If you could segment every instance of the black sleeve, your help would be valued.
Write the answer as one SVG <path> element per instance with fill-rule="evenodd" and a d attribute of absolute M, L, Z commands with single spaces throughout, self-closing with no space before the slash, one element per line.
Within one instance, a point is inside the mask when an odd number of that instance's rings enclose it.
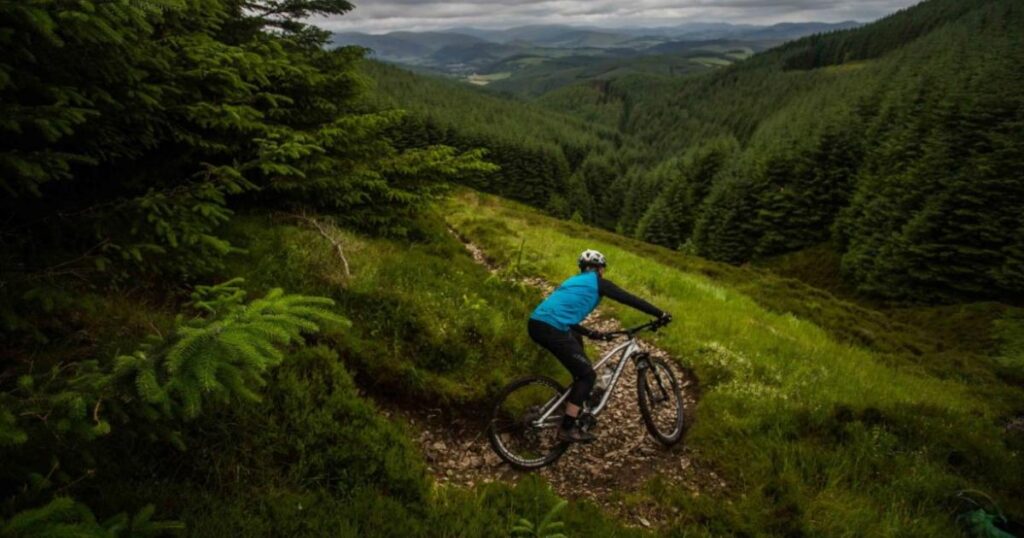
<path fill-rule="evenodd" d="M 607 297 L 618 302 L 634 308 L 655 317 L 659 317 L 663 315 L 663 311 L 643 300 L 623 290 L 609 280 L 599 278 L 599 294 L 603 297 Z"/>
<path fill-rule="evenodd" d="M 593 332 L 593 331 L 581 325 L 577 324 L 575 325 L 569 325 L 569 329 L 574 332 L 589 337 Z"/>

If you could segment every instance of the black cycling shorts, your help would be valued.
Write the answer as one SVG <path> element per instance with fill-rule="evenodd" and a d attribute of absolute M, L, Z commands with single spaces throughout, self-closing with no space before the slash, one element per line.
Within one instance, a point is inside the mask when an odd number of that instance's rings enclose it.
<path fill-rule="evenodd" d="M 595 383 L 596 375 L 585 353 L 581 335 L 571 331 L 560 331 L 556 328 L 542 321 L 530 319 L 528 323 L 528 333 L 534 341 L 552 353 L 574 378 L 573 388 L 568 401 L 580 407 L 589 395 Z"/>

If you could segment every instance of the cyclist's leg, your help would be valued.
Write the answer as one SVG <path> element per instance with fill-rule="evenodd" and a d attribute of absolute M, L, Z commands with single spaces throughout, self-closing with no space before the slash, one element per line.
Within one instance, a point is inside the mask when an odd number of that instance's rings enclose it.
<path fill-rule="evenodd" d="M 572 375 L 574 380 L 569 397 L 563 422 L 563 427 L 572 428 L 583 404 L 589 396 L 596 381 L 596 374 L 585 354 L 581 339 L 569 332 L 562 332 L 542 322 L 531 320 L 529 326 L 529 332 L 532 339 L 551 352 Z"/>

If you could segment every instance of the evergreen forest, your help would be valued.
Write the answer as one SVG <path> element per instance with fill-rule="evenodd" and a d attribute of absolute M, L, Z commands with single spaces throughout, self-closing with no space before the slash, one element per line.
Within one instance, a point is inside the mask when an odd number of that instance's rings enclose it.
<path fill-rule="evenodd" d="M 507 100 L 502 113 L 485 94 L 470 101 L 443 81 L 421 78 L 419 92 L 405 92 L 399 72 L 379 66 L 375 72 L 382 92 L 430 123 L 444 125 L 505 157 L 510 146 L 542 145 L 559 166 L 553 193 L 524 188 L 515 198 L 562 217 L 577 216 L 589 223 L 667 247 L 734 264 L 767 259 L 826 243 L 844 283 L 864 296 L 911 303 L 948 303 L 984 299 L 1020 301 L 1024 287 L 1021 254 L 1024 250 L 1024 160 L 1020 74 L 1024 69 L 1024 8 L 1017 2 L 994 0 L 930 0 L 866 26 L 807 37 L 710 73 L 681 78 L 636 74 L 556 89 L 529 102 L 613 130 L 612 135 L 589 129 L 612 146 L 582 142 L 583 137 L 533 122 L 515 98 Z M 485 109 L 505 121 L 515 117 L 537 129 L 528 139 L 477 113 Z M 498 173 L 483 189 L 508 196 L 509 178 Z M 421 140 L 435 140 L 430 129 L 424 129 Z"/>

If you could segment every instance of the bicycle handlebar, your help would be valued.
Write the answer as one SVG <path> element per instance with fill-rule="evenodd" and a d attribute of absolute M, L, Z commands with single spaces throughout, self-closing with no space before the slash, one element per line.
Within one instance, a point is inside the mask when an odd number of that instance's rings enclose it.
<path fill-rule="evenodd" d="M 645 330 L 657 331 L 660 328 L 668 324 L 671 321 L 660 319 L 656 319 L 647 323 L 628 329 L 605 333 L 606 338 L 613 338 L 619 336 L 628 336 L 632 338 L 636 334 Z"/>

